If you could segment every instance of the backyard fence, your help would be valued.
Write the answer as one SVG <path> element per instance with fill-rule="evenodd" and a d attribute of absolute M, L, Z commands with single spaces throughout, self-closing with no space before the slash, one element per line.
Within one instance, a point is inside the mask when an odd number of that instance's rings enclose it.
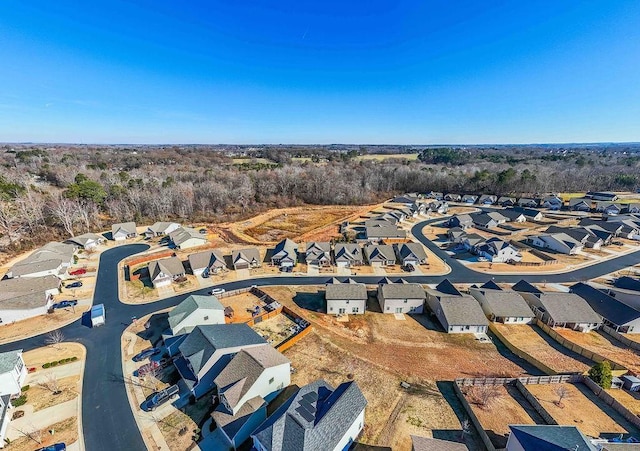
<path fill-rule="evenodd" d="M 486 431 L 485 431 L 476 415 L 463 393 L 461 389 L 456 380 L 453 386 L 456 395 L 470 419 L 471 422 L 478 433 L 483 443 L 488 451 L 497 451 L 490 439 Z"/>
<path fill-rule="evenodd" d="M 124 263 L 125 265 L 130 267 L 155 260 L 168 257 L 172 257 L 176 255 L 173 251 L 168 250 L 164 250 L 150 254 L 125 260 Z"/>
<path fill-rule="evenodd" d="M 628 409 L 588 377 L 584 377 L 583 380 L 584 384 L 600 399 L 620 414 L 628 421 L 637 427 L 640 427 L 640 418 Z"/>
<path fill-rule="evenodd" d="M 533 408 L 542 418 L 546 424 L 551 425 L 557 425 L 557 422 L 548 411 L 547 411 L 533 394 L 527 390 L 524 384 L 518 380 L 515 384 L 516 389 L 521 393 Z"/>
<path fill-rule="evenodd" d="M 615 330 L 609 326 L 603 325 L 601 329 L 603 332 L 618 341 L 619 341 L 626 346 L 637 351 L 640 351 L 640 343 L 629 339 Z"/>
<path fill-rule="evenodd" d="M 566 374 L 561 375 L 541 376 L 530 376 L 514 378 L 495 378 L 490 377 L 476 378 L 459 378 L 455 380 L 455 384 L 459 386 L 499 386 L 519 382 L 524 385 L 529 385 L 552 384 L 571 382 L 578 382 L 582 381 L 582 375 Z"/>

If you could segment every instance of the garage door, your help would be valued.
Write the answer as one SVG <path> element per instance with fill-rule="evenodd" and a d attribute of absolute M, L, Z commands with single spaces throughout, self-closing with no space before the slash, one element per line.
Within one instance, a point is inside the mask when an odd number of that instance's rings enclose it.
<path fill-rule="evenodd" d="M 249 269 L 249 264 L 247 263 L 239 263 L 235 265 L 235 269 L 237 270 L 242 269 Z"/>

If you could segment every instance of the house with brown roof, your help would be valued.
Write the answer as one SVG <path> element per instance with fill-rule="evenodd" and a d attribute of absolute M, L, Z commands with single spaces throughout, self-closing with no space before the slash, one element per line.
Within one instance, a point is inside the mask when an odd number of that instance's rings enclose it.
<path fill-rule="evenodd" d="M 261 265 L 260 251 L 256 248 L 244 248 L 246 249 L 234 250 L 232 252 L 232 263 L 235 270 L 255 268 L 262 266 Z"/>
<path fill-rule="evenodd" d="M 149 276 L 152 283 L 155 288 L 169 286 L 176 279 L 185 276 L 185 269 L 181 260 L 177 257 L 171 257 L 153 261 L 148 264 Z"/>

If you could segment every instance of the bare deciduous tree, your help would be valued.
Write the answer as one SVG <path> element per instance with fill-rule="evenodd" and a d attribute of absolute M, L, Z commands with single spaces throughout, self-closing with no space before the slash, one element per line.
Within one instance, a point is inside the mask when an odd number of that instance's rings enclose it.
<path fill-rule="evenodd" d="M 68 234 L 72 237 L 74 236 L 74 226 L 78 217 L 79 203 L 66 198 L 61 195 L 57 195 L 52 197 L 49 207 L 52 215 L 56 222 L 60 224 Z"/>
<path fill-rule="evenodd" d="M 24 436 L 30 440 L 35 441 L 38 445 L 42 445 L 42 430 L 38 429 L 31 423 L 29 429 L 20 428 L 13 426 L 15 430 L 16 430 Z"/>
<path fill-rule="evenodd" d="M 44 377 L 37 385 L 49 391 L 53 394 L 59 394 L 61 391 L 58 379 L 56 375 L 52 373 L 47 373 Z"/>
<path fill-rule="evenodd" d="M 45 340 L 45 344 L 59 350 L 60 348 L 59 344 L 63 342 L 65 339 L 64 334 L 59 330 L 55 330 L 48 333 Z"/>
<path fill-rule="evenodd" d="M 557 406 L 563 408 L 564 406 L 562 401 L 565 399 L 569 399 L 571 397 L 571 393 L 569 389 L 563 384 L 560 384 L 554 388 L 554 393 L 558 396 L 558 400 L 555 403 Z"/>
<path fill-rule="evenodd" d="M 485 385 L 481 386 L 473 386 L 468 389 L 466 394 L 468 397 L 470 402 L 477 405 L 482 408 L 487 408 L 498 399 L 501 397 L 501 393 L 498 387 L 489 385 Z"/>

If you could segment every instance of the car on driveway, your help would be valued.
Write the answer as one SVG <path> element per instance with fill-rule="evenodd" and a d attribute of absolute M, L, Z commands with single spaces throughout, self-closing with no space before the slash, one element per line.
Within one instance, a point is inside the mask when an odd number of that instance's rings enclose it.
<path fill-rule="evenodd" d="M 82 275 L 87 273 L 87 270 L 84 268 L 80 268 L 69 272 L 70 275 L 75 276 Z"/>
<path fill-rule="evenodd" d="M 140 367 L 136 372 L 136 377 L 142 377 L 155 371 L 160 370 L 166 367 L 173 360 L 164 358 L 158 361 L 152 360 L 146 364 Z"/>
<path fill-rule="evenodd" d="M 83 286 L 82 282 L 78 281 L 68 284 L 65 285 L 65 288 L 78 288 Z"/>
<path fill-rule="evenodd" d="M 64 300 L 52 305 L 52 308 L 55 309 L 65 308 L 69 307 L 73 307 L 77 305 L 78 304 L 78 300 Z"/>
<path fill-rule="evenodd" d="M 161 352 L 161 348 L 151 348 L 144 350 L 139 353 L 131 359 L 135 362 L 139 362 L 146 359 L 158 354 Z"/>
<path fill-rule="evenodd" d="M 402 269 L 406 272 L 411 272 L 415 271 L 415 266 L 412 264 L 406 264 L 402 266 Z"/>
<path fill-rule="evenodd" d="M 55 443 L 57 444 L 49 445 L 49 446 L 38 449 L 37 451 L 66 451 L 66 444 L 62 443 Z"/>
<path fill-rule="evenodd" d="M 211 295 L 219 295 L 225 293 L 226 290 L 222 288 L 215 288 L 208 293 Z"/>
<path fill-rule="evenodd" d="M 152 395 L 150 399 L 146 403 L 146 410 L 151 411 L 155 410 L 155 409 L 168 401 L 177 397 L 179 393 L 179 388 L 177 385 L 173 385 Z"/>

